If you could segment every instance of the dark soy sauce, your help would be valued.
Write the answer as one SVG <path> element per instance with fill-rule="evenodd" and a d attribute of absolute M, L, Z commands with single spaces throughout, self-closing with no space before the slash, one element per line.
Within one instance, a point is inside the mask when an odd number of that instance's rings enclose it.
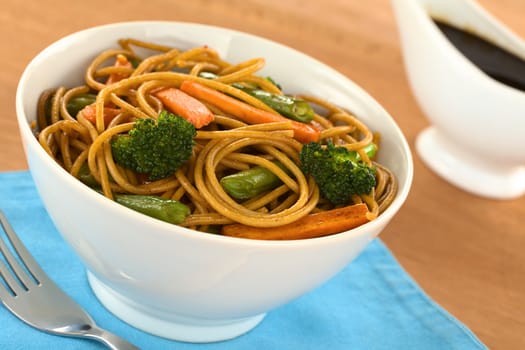
<path fill-rule="evenodd" d="M 489 76 L 502 83 L 523 91 L 525 91 L 525 61 L 517 56 L 503 49 L 480 37 L 466 31 L 457 28 L 438 20 L 434 20 L 434 22 L 451 43 L 467 58 Z"/>

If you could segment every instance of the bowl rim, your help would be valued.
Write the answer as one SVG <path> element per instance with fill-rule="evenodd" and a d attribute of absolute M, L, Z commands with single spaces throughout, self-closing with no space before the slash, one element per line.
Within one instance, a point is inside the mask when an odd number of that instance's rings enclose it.
<path fill-rule="evenodd" d="M 288 46 L 261 36 L 220 26 L 191 22 L 159 20 L 138 20 L 117 22 L 99 25 L 73 32 L 57 40 L 46 47 L 34 56 L 24 70 L 19 80 L 16 91 L 16 113 L 26 155 L 29 147 L 35 150 L 38 157 L 67 183 L 83 192 L 101 206 L 107 206 L 121 215 L 131 216 L 135 219 L 144 220 L 158 233 L 175 234 L 195 239 L 226 244 L 233 244 L 247 247 L 276 246 L 303 246 L 325 244 L 330 244 L 334 241 L 344 240 L 348 236 L 367 234 L 370 230 L 377 229 L 389 222 L 405 202 L 412 184 L 414 168 L 412 154 L 406 138 L 395 120 L 383 107 L 362 88 L 349 78 L 340 73 L 328 65 L 300 51 Z M 225 236 L 213 234 L 194 234 L 202 232 L 165 222 L 133 211 L 115 202 L 92 190 L 87 186 L 73 177 L 47 154 L 32 133 L 23 103 L 23 93 L 27 89 L 28 79 L 33 68 L 49 54 L 59 47 L 65 45 L 79 37 L 104 30 L 129 26 L 147 26 L 149 25 L 172 25 L 218 31 L 231 35 L 236 35 L 278 46 L 299 55 L 335 75 L 346 83 L 352 85 L 362 98 L 366 99 L 365 104 L 370 104 L 391 123 L 406 161 L 405 167 L 406 175 L 405 181 L 399 184 L 398 192 L 392 203 L 378 218 L 353 229 L 334 234 L 313 238 L 294 240 L 259 240 Z M 28 145 L 25 140 L 30 140 Z"/>

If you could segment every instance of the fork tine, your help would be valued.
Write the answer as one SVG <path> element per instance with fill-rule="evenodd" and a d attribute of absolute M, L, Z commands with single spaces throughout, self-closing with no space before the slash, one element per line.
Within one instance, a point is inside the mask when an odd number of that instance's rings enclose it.
<path fill-rule="evenodd" d="M 5 301 L 9 298 L 19 294 L 22 290 L 22 287 L 19 282 L 14 279 L 11 273 L 6 266 L 3 261 L 0 261 L 0 279 L 3 279 L 6 285 L 5 287 L 1 282 L 0 285 L 0 300 Z"/>
<path fill-rule="evenodd" d="M 45 276 L 44 272 L 41 270 L 36 262 L 27 250 L 14 231 L 7 220 L 3 212 L 0 209 L 0 223 L 12 246 L 22 262 L 25 266 L 25 269 L 22 267 L 6 244 L 3 239 L 0 239 L 0 250 L 3 254 L 7 262 L 22 284 L 22 286 L 13 278 L 5 265 L 2 271 L 2 275 L 13 291 L 18 294 L 22 291 L 21 287 L 27 290 L 32 285 L 41 283 L 42 276 Z"/>

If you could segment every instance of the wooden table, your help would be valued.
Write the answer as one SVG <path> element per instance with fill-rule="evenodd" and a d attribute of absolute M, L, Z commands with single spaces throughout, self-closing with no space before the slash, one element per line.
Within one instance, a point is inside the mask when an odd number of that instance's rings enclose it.
<path fill-rule="evenodd" d="M 415 101 L 407 83 L 401 56 L 399 38 L 389 0 L 373 0 L 365 2 L 354 0 L 285 1 L 281 0 L 195 0 L 191 1 L 133 0 L 115 2 L 95 0 L 78 2 L 58 0 L 28 2 L 15 0 L 3 0 L 0 10 L 0 87 L 0 104 L 2 108 L 0 119 L 0 171 L 27 169 L 15 119 L 15 92 L 18 80 L 26 64 L 43 48 L 63 36 L 84 28 L 116 21 L 155 19 L 198 22 L 223 26 L 270 38 L 304 52 L 332 66 L 359 84 L 381 103 L 396 119 L 412 146 L 416 136 L 428 123 Z M 400 262 L 430 296 L 464 323 L 491 349 L 525 349 L 525 197 L 508 201 L 496 201 L 475 197 L 448 184 L 424 166 L 415 153 L 415 176 L 411 193 L 405 205 L 381 236 Z M 525 2 L 521 0 L 481 0 L 482 4 L 525 38 Z"/>

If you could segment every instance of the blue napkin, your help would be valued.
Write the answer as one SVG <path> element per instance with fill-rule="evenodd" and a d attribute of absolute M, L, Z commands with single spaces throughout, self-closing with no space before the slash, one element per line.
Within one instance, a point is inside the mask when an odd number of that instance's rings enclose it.
<path fill-rule="evenodd" d="M 406 273 L 381 241 L 376 238 L 358 258 L 332 279 L 317 289 L 290 303 L 268 313 L 263 322 L 249 333 L 229 341 L 206 344 L 192 344 L 173 341 L 153 336 L 131 327 L 111 314 L 98 302 L 87 283 L 83 266 L 58 233 L 42 205 L 29 172 L 23 171 L 0 173 L 0 206 L 22 240 L 43 268 L 66 292 L 89 312 L 100 326 L 120 335 L 146 350 L 153 349 L 230 349 L 332 349 L 401 350 L 487 349 L 471 331 L 429 298 Z M 105 349 L 101 344 L 87 340 L 54 336 L 34 329 L 19 320 L 6 309 L 0 305 L 0 349 Z"/>

